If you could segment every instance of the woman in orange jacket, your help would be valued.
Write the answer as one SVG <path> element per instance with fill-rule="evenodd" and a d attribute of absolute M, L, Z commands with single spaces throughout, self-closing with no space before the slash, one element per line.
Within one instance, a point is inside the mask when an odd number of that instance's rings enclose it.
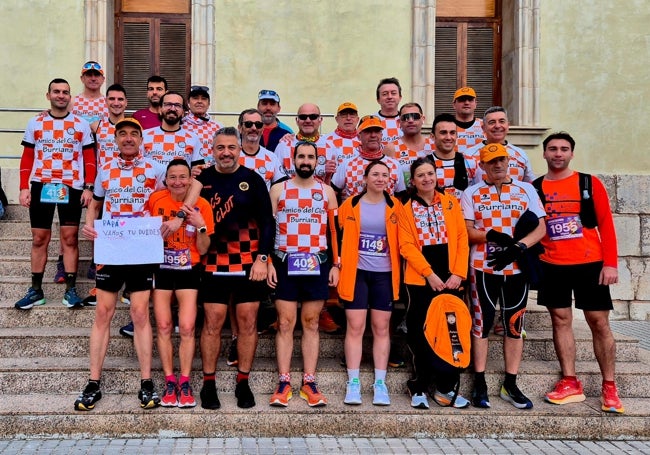
<path fill-rule="evenodd" d="M 390 346 L 389 324 L 394 302 L 399 295 L 400 263 L 397 222 L 401 207 L 399 201 L 385 192 L 391 178 L 388 166 L 380 161 L 372 161 L 364 171 L 365 190 L 358 195 L 347 199 L 338 210 L 338 222 L 342 236 L 341 249 L 341 271 L 338 286 L 338 294 L 345 308 L 347 323 L 345 342 L 345 355 L 349 377 L 344 404 L 361 404 L 361 387 L 359 379 L 359 370 L 362 353 L 362 340 L 365 329 L 367 312 L 369 308 L 373 340 L 373 355 L 375 374 L 373 405 L 390 405 L 390 399 L 385 382 Z"/>
<path fill-rule="evenodd" d="M 423 326 L 431 300 L 440 293 L 449 293 L 462 297 L 464 293 L 464 281 L 467 276 L 469 248 L 467 232 L 459 202 L 455 197 L 445 193 L 437 187 L 436 171 L 433 162 L 427 158 L 419 158 L 411 164 L 411 180 L 413 187 L 403 202 L 403 208 L 399 223 L 400 252 L 406 263 L 404 279 L 408 295 L 408 303 L 406 315 L 407 343 L 413 356 L 415 378 L 407 382 L 412 398 L 412 407 L 428 409 L 426 393 L 435 376 L 436 388 L 433 398 L 440 406 L 450 406 L 454 393 L 454 387 L 459 379 L 460 370 L 448 364 L 434 354 L 424 335 Z M 466 407 L 470 403 L 459 395 L 454 402 L 454 407 Z"/>

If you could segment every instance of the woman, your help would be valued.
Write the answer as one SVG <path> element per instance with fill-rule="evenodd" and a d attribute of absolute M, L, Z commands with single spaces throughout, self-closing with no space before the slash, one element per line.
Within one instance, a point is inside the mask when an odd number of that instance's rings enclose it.
<path fill-rule="evenodd" d="M 200 272 L 200 256 L 207 252 L 210 242 L 210 236 L 214 231 L 214 222 L 211 207 L 205 199 L 199 198 L 194 208 L 185 206 L 183 202 L 191 183 L 191 171 L 186 161 L 182 159 L 174 159 L 168 164 L 165 181 L 167 188 L 152 194 L 149 200 L 149 210 L 154 215 L 161 215 L 166 220 L 185 214 L 182 227 L 164 240 L 164 262 L 155 274 L 155 282 L 153 294 L 154 311 L 157 327 L 157 344 L 166 383 L 161 402 L 162 406 L 194 407 L 196 403 L 189 381 L 195 349 L 195 325 Z M 178 321 L 180 336 L 179 356 L 180 364 L 180 377 L 177 383 L 173 365 L 173 350 L 171 336 L 174 326 L 172 319 L 171 305 L 174 294 L 178 302 Z"/>
<path fill-rule="evenodd" d="M 390 181 L 390 169 L 383 161 L 371 161 L 364 171 L 365 191 L 346 200 L 338 211 L 338 219 L 342 237 L 341 270 L 338 287 L 338 294 L 345 308 L 347 327 L 345 342 L 345 355 L 349 380 L 346 389 L 345 404 L 361 404 L 361 388 L 359 373 L 362 351 L 362 340 L 366 325 L 367 312 L 369 308 L 373 340 L 373 356 L 375 375 L 373 405 L 390 405 L 390 399 L 385 382 L 390 348 L 389 326 L 394 300 L 398 299 L 400 271 L 397 218 L 402 205 L 386 191 Z"/>
<path fill-rule="evenodd" d="M 433 353 L 424 335 L 423 325 L 432 298 L 444 292 L 463 297 L 463 282 L 467 274 L 469 247 L 466 227 L 458 200 L 437 187 L 436 171 L 433 162 L 427 158 L 418 158 L 411 164 L 411 182 L 413 187 L 403 202 L 403 210 L 399 222 L 400 251 L 406 262 L 404 281 L 406 285 L 409 301 L 406 314 L 407 334 L 407 343 L 413 356 L 414 376 L 407 384 L 412 397 L 412 407 L 428 409 L 427 391 L 435 376 L 436 389 L 433 398 L 440 406 L 467 407 L 470 402 L 459 395 L 453 403 L 455 385 L 459 382 L 460 369 L 448 364 Z"/>

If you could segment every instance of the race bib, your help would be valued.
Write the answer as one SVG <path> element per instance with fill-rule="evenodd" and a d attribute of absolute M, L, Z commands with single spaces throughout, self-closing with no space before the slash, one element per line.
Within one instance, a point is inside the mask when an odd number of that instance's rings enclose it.
<path fill-rule="evenodd" d="M 546 221 L 547 229 L 547 233 L 550 239 L 555 241 L 558 240 L 563 240 L 583 237 L 583 228 L 580 220 L 579 215 L 572 215 L 570 216 L 558 217 Z"/>
<path fill-rule="evenodd" d="M 504 249 L 505 248 L 493 242 L 487 242 L 486 246 L 486 250 L 488 255 L 491 255 L 497 252 L 503 251 Z"/>
<path fill-rule="evenodd" d="M 320 264 L 316 255 L 309 253 L 300 253 L 289 253 L 287 260 L 288 268 L 288 276 L 305 275 L 320 275 Z"/>
<path fill-rule="evenodd" d="M 379 256 L 383 257 L 387 256 L 388 244 L 386 235 L 380 234 L 375 234 L 360 232 L 358 249 L 360 253 L 371 256 Z"/>
<path fill-rule="evenodd" d="M 67 186 L 61 183 L 47 183 L 42 186 L 40 201 L 43 203 L 66 204 L 69 202 L 69 191 Z"/>
<path fill-rule="evenodd" d="M 161 269 L 188 270 L 192 268 L 189 248 L 177 250 L 176 249 L 164 248 L 164 262 L 160 266 Z"/>

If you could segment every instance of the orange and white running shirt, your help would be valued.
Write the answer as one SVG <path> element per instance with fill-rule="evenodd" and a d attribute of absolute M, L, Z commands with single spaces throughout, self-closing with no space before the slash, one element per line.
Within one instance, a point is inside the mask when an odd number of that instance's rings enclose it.
<path fill-rule="evenodd" d="M 138 217 L 146 215 L 149 196 L 156 190 L 164 188 L 163 182 L 166 174 L 166 167 L 155 161 L 142 158 L 142 156 L 138 156 L 134 161 L 128 163 L 118 157 L 104 164 L 98 171 L 95 184 L 94 193 L 95 198 L 104 199 L 104 203 L 102 219 L 109 219 L 123 217 Z"/>
<path fill-rule="evenodd" d="M 97 154 L 97 158 L 98 170 L 106 163 L 119 155 L 119 150 L 115 140 L 115 125 L 110 121 L 108 117 L 104 117 L 99 121 L 96 132 Z"/>
<path fill-rule="evenodd" d="M 316 180 L 313 188 L 301 188 L 295 185 L 294 180 L 287 180 L 279 184 L 284 186 L 278 201 L 276 216 L 276 232 L 274 249 L 289 253 L 297 252 L 314 254 L 327 249 L 327 233 L 329 201 L 323 183 Z"/>
<path fill-rule="evenodd" d="M 105 117 L 108 117 L 109 113 L 105 97 L 90 99 L 86 98 L 81 94 L 74 96 L 72 113 L 84 119 L 90 123 L 93 123 Z"/>
<path fill-rule="evenodd" d="M 424 157 L 431 154 L 434 149 L 435 151 L 435 141 L 430 137 L 425 137 L 425 141 L 422 150 L 411 150 L 404 142 L 401 136 L 398 139 L 392 142 L 395 152 L 394 158 L 398 161 L 401 170 L 403 174 L 404 182 L 410 182 L 410 166 L 417 158 Z"/>
<path fill-rule="evenodd" d="M 455 169 L 454 165 L 455 163 L 455 158 L 447 159 L 440 159 L 434 153 L 429 156 L 434 162 L 437 178 L 437 183 L 438 187 L 443 189 L 448 194 L 453 195 L 456 199 L 460 200 L 463 190 L 460 190 L 454 187 Z M 475 176 L 478 164 L 475 160 L 464 157 L 464 162 L 469 184 L 472 182 Z"/>
<path fill-rule="evenodd" d="M 216 132 L 224 126 L 219 123 L 208 118 L 207 120 L 190 113 L 182 120 L 182 128 L 196 135 L 201 143 L 202 147 L 201 152 L 201 157 L 205 160 L 205 164 L 209 166 L 214 164 L 214 157 L 212 151 L 213 140 Z"/>
<path fill-rule="evenodd" d="M 204 159 L 201 155 L 202 145 L 196 135 L 182 128 L 176 131 L 170 132 L 164 131 L 160 126 L 143 131 L 143 141 L 144 157 L 150 159 L 154 160 L 165 166 L 171 161 L 176 158 L 185 159 L 190 166 L 194 162 Z"/>
<path fill-rule="evenodd" d="M 456 152 L 464 153 L 471 148 L 482 142 L 485 138 L 481 119 L 476 118 L 473 124 L 469 128 L 465 129 L 457 125 L 457 137 Z"/>
<path fill-rule="evenodd" d="M 339 135 L 334 131 L 325 137 L 325 142 L 327 150 L 332 150 L 332 154 L 335 158 L 337 162 L 337 167 L 341 165 L 345 161 L 357 155 L 357 149 L 361 144 L 358 137 L 350 138 L 346 138 Z"/>
<path fill-rule="evenodd" d="M 289 140 L 281 140 L 278 144 L 275 150 L 275 154 L 279 158 L 285 174 L 291 178 L 292 178 L 296 175 L 293 159 L 293 150 L 297 142 L 299 142 L 295 135 L 291 135 Z M 317 179 L 322 180 L 325 178 L 325 166 L 327 161 L 336 159 L 335 158 L 333 150 L 326 148 L 325 137 L 321 135 L 316 142 L 317 148 L 317 163 L 314 175 Z"/>
<path fill-rule="evenodd" d="M 472 221 L 475 229 L 484 231 L 495 230 L 513 236 L 516 223 L 527 209 L 533 212 L 539 219 L 547 216 L 535 189 L 531 184 L 513 179 L 511 183 L 502 183 L 500 195 L 495 185 L 488 184 L 484 181 L 471 186 L 464 191 L 461 198 L 461 206 L 465 220 Z M 509 265 L 501 271 L 496 271 L 487 265 L 488 250 L 493 251 L 499 249 L 497 245 L 489 243 L 471 244 L 470 257 L 470 266 L 477 270 L 496 275 L 511 275 L 521 273 L 516 261 Z"/>
<path fill-rule="evenodd" d="M 416 196 L 411 198 L 409 202 L 411 205 L 419 240 L 421 246 L 440 245 L 449 243 L 448 235 L 442 205 L 439 197 L 436 198 L 431 205 L 428 205 L 420 198 Z"/>
<path fill-rule="evenodd" d="M 268 191 L 271 185 L 277 181 L 287 176 L 276 154 L 261 146 L 255 155 L 249 155 L 242 149 L 239 160 L 239 164 L 258 173 L 264 180 Z"/>
<path fill-rule="evenodd" d="M 341 191 L 341 196 L 343 201 L 350 197 L 360 193 L 364 190 L 365 185 L 363 180 L 365 169 L 371 161 L 357 155 L 339 166 L 331 181 L 332 185 Z M 403 174 L 400 169 L 399 163 L 393 158 L 384 155 L 380 160 L 388 165 L 390 176 L 390 181 L 386 190 L 391 195 L 406 190 Z"/>
<path fill-rule="evenodd" d="M 383 145 L 387 145 L 393 142 L 399 138 L 402 134 L 400 123 L 399 114 L 394 117 L 386 117 L 382 116 L 378 111 L 376 115 L 377 115 L 381 121 L 383 127 L 382 142 Z"/>
<path fill-rule="evenodd" d="M 508 173 L 512 179 L 527 182 L 532 182 L 535 178 L 530 161 L 526 153 L 520 148 L 506 142 L 505 147 L 509 154 L 510 158 L 508 164 Z M 483 141 L 465 152 L 465 156 L 473 159 L 478 163 L 479 161 L 480 151 L 487 143 Z M 485 173 L 477 163 L 477 170 L 474 179 L 471 183 L 477 183 L 483 180 Z"/>
<path fill-rule="evenodd" d="M 95 147 L 89 123 L 80 117 L 69 112 L 64 118 L 54 118 L 47 111 L 29 119 L 22 141 L 22 146 L 34 148 L 34 160 L 30 180 L 35 182 L 50 183 L 62 183 L 75 189 L 82 189 L 84 182 L 84 171 L 83 150 Z"/>

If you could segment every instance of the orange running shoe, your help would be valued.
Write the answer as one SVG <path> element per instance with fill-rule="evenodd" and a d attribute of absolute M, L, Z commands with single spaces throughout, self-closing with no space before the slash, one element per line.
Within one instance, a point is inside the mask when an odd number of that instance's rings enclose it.
<path fill-rule="evenodd" d="M 300 390 L 300 397 L 306 400 L 310 407 L 315 407 L 324 406 L 327 404 L 327 400 L 325 396 L 319 391 L 316 382 L 305 382 L 302 386 Z"/>
<path fill-rule="evenodd" d="M 615 384 L 613 385 L 603 384 L 602 389 L 601 399 L 602 405 L 601 409 L 606 412 L 616 413 L 623 414 L 625 410 L 618 395 L 617 388 Z"/>
<path fill-rule="evenodd" d="M 292 397 L 292 393 L 291 384 L 288 382 L 279 382 L 278 386 L 275 392 L 270 399 L 270 406 L 286 407 L 288 406 L 288 402 Z"/>
<path fill-rule="evenodd" d="M 585 400 L 586 398 L 583 391 L 583 387 L 580 381 L 576 379 L 575 381 L 565 378 L 561 378 L 555 385 L 554 390 L 545 394 L 545 400 L 550 403 L 559 405 L 564 404 L 581 402 Z"/>
<path fill-rule="evenodd" d="M 328 334 L 338 334 L 342 333 L 342 329 L 334 320 L 330 314 L 326 307 L 323 307 L 320 314 L 319 321 L 319 329 L 324 332 Z"/>

